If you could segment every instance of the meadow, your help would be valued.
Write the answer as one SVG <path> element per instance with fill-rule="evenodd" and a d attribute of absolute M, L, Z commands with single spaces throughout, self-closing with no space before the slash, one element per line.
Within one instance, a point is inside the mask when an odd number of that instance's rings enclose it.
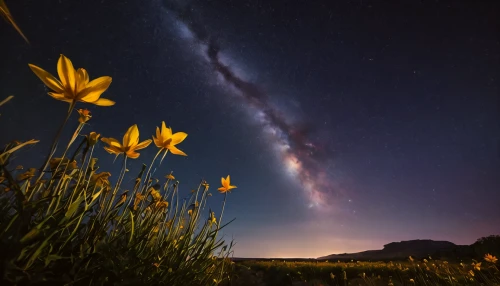
<path fill-rule="evenodd" d="M 491 255 L 486 255 L 481 261 L 474 260 L 466 262 L 450 262 L 428 258 L 417 260 L 411 257 L 405 261 L 369 262 L 363 261 L 337 262 L 311 260 L 307 261 L 279 260 L 245 260 L 236 262 L 230 285 L 236 285 L 240 286 L 253 285 L 267 286 L 290 285 L 316 286 L 337 285 L 341 286 L 352 285 L 374 286 L 423 285 L 500 285 L 500 273 L 496 264 L 498 259 Z"/>

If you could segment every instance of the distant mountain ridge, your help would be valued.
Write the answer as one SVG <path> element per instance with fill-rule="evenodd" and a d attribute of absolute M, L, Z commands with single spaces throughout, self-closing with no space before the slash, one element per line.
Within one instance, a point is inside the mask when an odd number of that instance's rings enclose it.
<path fill-rule="evenodd" d="M 371 250 L 355 253 L 333 254 L 317 258 L 321 260 L 329 259 L 334 260 L 348 260 L 352 259 L 357 260 L 376 260 L 399 259 L 408 258 L 408 256 L 420 257 L 424 257 L 438 253 L 447 253 L 454 252 L 458 249 L 462 249 L 468 245 L 457 245 L 448 241 L 436 241 L 428 239 L 417 240 L 413 240 L 397 242 L 394 242 L 384 245 L 383 249 L 379 250 Z"/>

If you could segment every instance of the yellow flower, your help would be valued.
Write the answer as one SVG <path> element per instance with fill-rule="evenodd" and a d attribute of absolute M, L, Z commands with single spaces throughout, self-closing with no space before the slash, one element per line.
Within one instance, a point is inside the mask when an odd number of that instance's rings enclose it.
<path fill-rule="evenodd" d="M 174 134 L 172 133 L 172 129 L 166 127 L 165 122 L 162 122 L 161 131 L 159 127 L 156 128 L 156 136 L 157 137 L 153 136 L 154 143 L 158 148 L 167 149 L 173 154 L 187 156 L 184 152 L 180 150 L 175 146 L 185 140 L 188 134 L 183 132 L 178 132 Z"/>
<path fill-rule="evenodd" d="M 158 202 L 160 201 L 162 197 L 160 193 L 152 187 L 150 189 L 151 198 L 152 197 L 154 202 Z"/>
<path fill-rule="evenodd" d="M 215 213 L 213 212 L 211 212 L 208 220 L 209 222 L 209 224 L 216 224 L 217 222 L 217 218 L 216 220 Z"/>
<path fill-rule="evenodd" d="M 204 179 L 201 184 L 204 188 L 205 191 L 207 191 L 209 187 L 209 185 Z"/>
<path fill-rule="evenodd" d="M 64 170 L 66 169 L 66 171 L 70 171 L 74 170 L 78 168 L 76 160 L 71 161 L 67 158 L 52 158 L 49 162 L 49 164 L 51 172 L 54 172 L 54 177 L 61 177 L 61 174 L 62 176 Z M 58 166 L 59 166 L 58 172 L 56 173 L 55 173 Z"/>
<path fill-rule="evenodd" d="M 29 41 L 28 40 L 19 27 L 15 22 L 9 10 L 4 1 L 5 0 L 0 0 L 0 14 L 7 22 L 13 26 L 16 31 L 20 34 L 27 43 L 29 43 Z"/>
<path fill-rule="evenodd" d="M 95 173 L 90 177 L 91 182 L 95 183 L 96 187 L 101 188 L 99 187 L 103 187 L 105 190 L 109 190 L 111 186 L 110 181 L 109 183 L 109 178 L 111 175 L 111 173 L 107 172 L 103 172 L 99 173 Z"/>
<path fill-rule="evenodd" d="M 140 202 L 144 199 L 144 195 L 142 195 L 138 193 L 137 192 L 136 197 L 134 201 L 133 210 L 137 210 L 137 208 Z"/>
<path fill-rule="evenodd" d="M 92 146 L 96 144 L 101 135 L 95 132 L 90 132 L 90 133 L 87 137 L 87 141 L 89 146 Z"/>
<path fill-rule="evenodd" d="M 188 215 L 191 216 L 193 212 L 192 210 L 188 210 Z"/>
<path fill-rule="evenodd" d="M 474 266 L 474 269 L 478 270 L 479 271 L 480 271 L 481 263 L 480 261 L 478 264 L 477 262 Z"/>
<path fill-rule="evenodd" d="M 103 138 L 100 140 L 110 145 L 104 148 L 108 153 L 118 155 L 123 154 L 128 157 L 133 159 L 138 158 L 140 154 L 135 152 L 137 150 L 146 148 L 153 140 L 146 140 L 140 143 L 139 142 L 139 131 L 137 125 L 135 124 L 128 129 L 123 138 L 123 143 L 120 145 L 119 141 L 113 138 Z"/>
<path fill-rule="evenodd" d="M 167 179 L 174 180 L 175 178 L 172 174 L 168 174 L 166 177 Z"/>
<path fill-rule="evenodd" d="M 223 178 L 222 176 L 221 181 L 222 187 L 218 188 L 218 191 L 222 193 L 228 192 L 229 190 L 229 193 L 231 189 L 238 188 L 235 186 L 230 185 L 230 177 L 228 174 L 227 178 Z"/>
<path fill-rule="evenodd" d="M 89 82 L 89 76 L 86 70 L 82 68 L 75 70 L 72 63 L 68 58 L 61 54 L 57 65 L 57 69 L 60 80 L 56 78 L 51 74 L 37 66 L 30 64 L 28 65 L 31 69 L 42 81 L 47 87 L 54 91 L 47 94 L 58 100 L 67 102 L 73 104 L 79 101 L 81 102 L 90 103 L 101 106 L 111 106 L 115 104 L 115 102 L 104 98 L 100 98 L 101 94 L 106 91 L 112 81 L 112 77 L 106 76 L 100 77 Z"/>
<path fill-rule="evenodd" d="M 33 177 L 34 177 L 36 170 L 36 168 L 30 168 L 27 172 L 20 174 L 17 176 L 17 180 L 20 181 L 31 179 Z"/>
<path fill-rule="evenodd" d="M 489 254 L 485 254 L 484 259 L 486 261 L 492 263 L 496 263 L 498 259 L 494 256 L 488 253 Z"/>
<path fill-rule="evenodd" d="M 89 121 L 90 120 L 92 116 L 90 111 L 86 109 L 78 109 L 77 112 L 79 113 L 79 117 L 78 121 L 81 123 L 85 123 Z"/>
<path fill-rule="evenodd" d="M 167 201 L 160 201 L 162 202 L 157 202 L 155 203 L 155 207 L 157 207 L 159 209 L 163 208 L 167 208 L 169 204 Z"/>

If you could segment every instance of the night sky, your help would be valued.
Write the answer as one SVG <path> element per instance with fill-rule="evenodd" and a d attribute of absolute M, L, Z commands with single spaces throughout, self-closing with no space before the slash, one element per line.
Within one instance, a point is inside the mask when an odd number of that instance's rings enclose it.
<path fill-rule="evenodd" d="M 188 132 L 188 138 L 178 146 L 188 157 L 168 155 L 157 174 L 161 176 L 171 171 L 181 183 L 181 195 L 188 195 L 203 177 L 210 183 L 213 195 L 208 204 L 219 213 L 223 196 L 216 191 L 222 176 L 231 175 L 231 183 L 239 187 L 229 194 L 224 218 L 237 219 L 224 230 L 225 238 L 236 240 L 235 257 L 316 257 L 334 253 L 379 249 L 388 242 L 413 239 L 447 240 L 459 244 L 470 244 L 480 237 L 500 232 L 500 7 L 492 1 L 468 4 L 463 1 L 386 1 L 255 1 L 132 1 L 6 0 L 14 18 L 30 41 L 29 46 L 6 22 L 0 22 L 1 45 L 0 100 L 11 94 L 16 97 L 0 109 L 1 145 L 13 140 L 40 139 L 40 143 L 18 157 L 16 164 L 40 164 L 67 109 L 67 103 L 57 101 L 46 94 L 48 90 L 27 66 L 32 63 L 54 74 L 60 53 L 71 59 L 75 67 L 86 67 L 91 79 L 106 75 L 114 80 L 103 96 L 117 102 L 111 107 L 79 104 L 77 108 L 88 108 L 94 116 L 82 133 L 96 131 L 106 137 L 121 138 L 129 126 L 138 124 L 142 140 L 150 139 L 162 120 L 175 131 Z M 102 149 L 106 144 L 100 142 L 98 154 L 101 171 L 111 171 L 115 180 L 122 165 Z M 141 152 L 138 160 L 129 160 L 130 186 L 142 163 L 149 164 L 157 150 L 151 146 Z M 65 136 L 77 126 L 75 113 Z"/>

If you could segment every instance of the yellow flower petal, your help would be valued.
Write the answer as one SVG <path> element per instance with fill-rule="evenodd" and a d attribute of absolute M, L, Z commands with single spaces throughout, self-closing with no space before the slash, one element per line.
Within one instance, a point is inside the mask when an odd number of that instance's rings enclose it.
<path fill-rule="evenodd" d="M 117 139 L 111 138 L 103 138 L 100 140 L 108 144 L 109 145 L 116 147 L 121 147 L 121 145 Z"/>
<path fill-rule="evenodd" d="M 113 146 L 108 146 L 110 147 L 104 147 L 104 148 L 108 153 L 113 154 L 114 154 L 118 155 L 122 153 L 122 150 L 118 148 Z"/>
<path fill-rule="evenodd" d="M 162 148 L 162 144 L 161 139 L 158 139 L 153 136 L 153 139 L 155 144 L 158 148 Z"/>
<path fill-rule="evenodd" d="M 54 91 L 58 93 L 62 93 L 64 92 L 64 88 L 61 82 L 52 75 L 39 67 L 32 64 L 28 64 L 30 68 L 41 81 L 48 87 Z"/>
<path fill-rule="evenodd" d="M 77 93 L 81 92 L 85 88 L 87 84 L 89 79 L 88 74 L 85 69 L 81 68 L 79 68 L 76 73 L 77 79 L 76 83 L 77 81 L 76 91 Z"/>
<path fill-rule="evenodd" d="M 138 150 L 143 149 L 150 145 L 150 144 L 152 141 L 153 140 L 149 139 L 147 140 L 146 140 L 138 144 L 133 148 L 136 150 Z"/>
<path fill-rule="evenodd" d="M 187 133 L 183 132 L 178 132 L 172 135 L 172 139 L 171 143 L 172 145 L 176 145 L 180 143 L 185 140 L 185 139 L 188 135 Z"/>
<path fill-rule="evenodd" d="M 126 153 L 127 157 L 134 159 L 138 158 L 140 155 L 139 153 L 131 151 L 132 152 L 128 152 Z"/>
<path fill-rule="evenodd" d="M 79 99 L 85 102 L 93 103 L 93 102 L 97 101 L 103 92 L 105 92 L 111 83 L 112 82 L 112 78 L 108 76 L 104 76 L 93 80 L 87 84 L 84 90 L 78 95 Z"/>
<path fill-rule="evenodd" d="M 180 150 L 176 147 L 172 145 L 171 144 L 168 148 L 172 154 L 179 155 L 187 156 L 187 154 Z"/>
<path fill-rule="evenodd" d="M 57 68 L 58 74 L 62 84 L 66 87 L 69 91 L 74 92 L 76 91 L 76 72 L 72 64 L 71 60 L 68 59 L 68 58 L 61 54 L 59 59 L 58 61 Z"/>
<path fill-rule="evenodd" d="M 162 125 L 161 133 L 163 138 L 170 138 L 172 136 L 172 132 L 171 128 L 167 128 L 165 123 L 163 120 Z"/>
<path fill-rule="evenodd" d="M 129 128 L 125 134 L 123 138 L 123 144 L 122 142 L 123 147 L 129 147 L 135 145 L 137 145 L 139 140 L 139 132 L 137 124 L 135 124 Z"/>
<path fill-rule="evenodd" d="M 103 98 L 99 98 L 97 101 L 91 102 L 94 104 L 100 106 L 111 106 L 115 104 L 115 102 L 111 100 Z"/>
<path fill-rule="evenodd" d="M 65 97 L 64 94 L 56 93 L 52 92 L 48 92 L 49 95 L 55 99 L 62 101 L 63 101 L 71 103 L 72 101 L 72 100 Z"/>

